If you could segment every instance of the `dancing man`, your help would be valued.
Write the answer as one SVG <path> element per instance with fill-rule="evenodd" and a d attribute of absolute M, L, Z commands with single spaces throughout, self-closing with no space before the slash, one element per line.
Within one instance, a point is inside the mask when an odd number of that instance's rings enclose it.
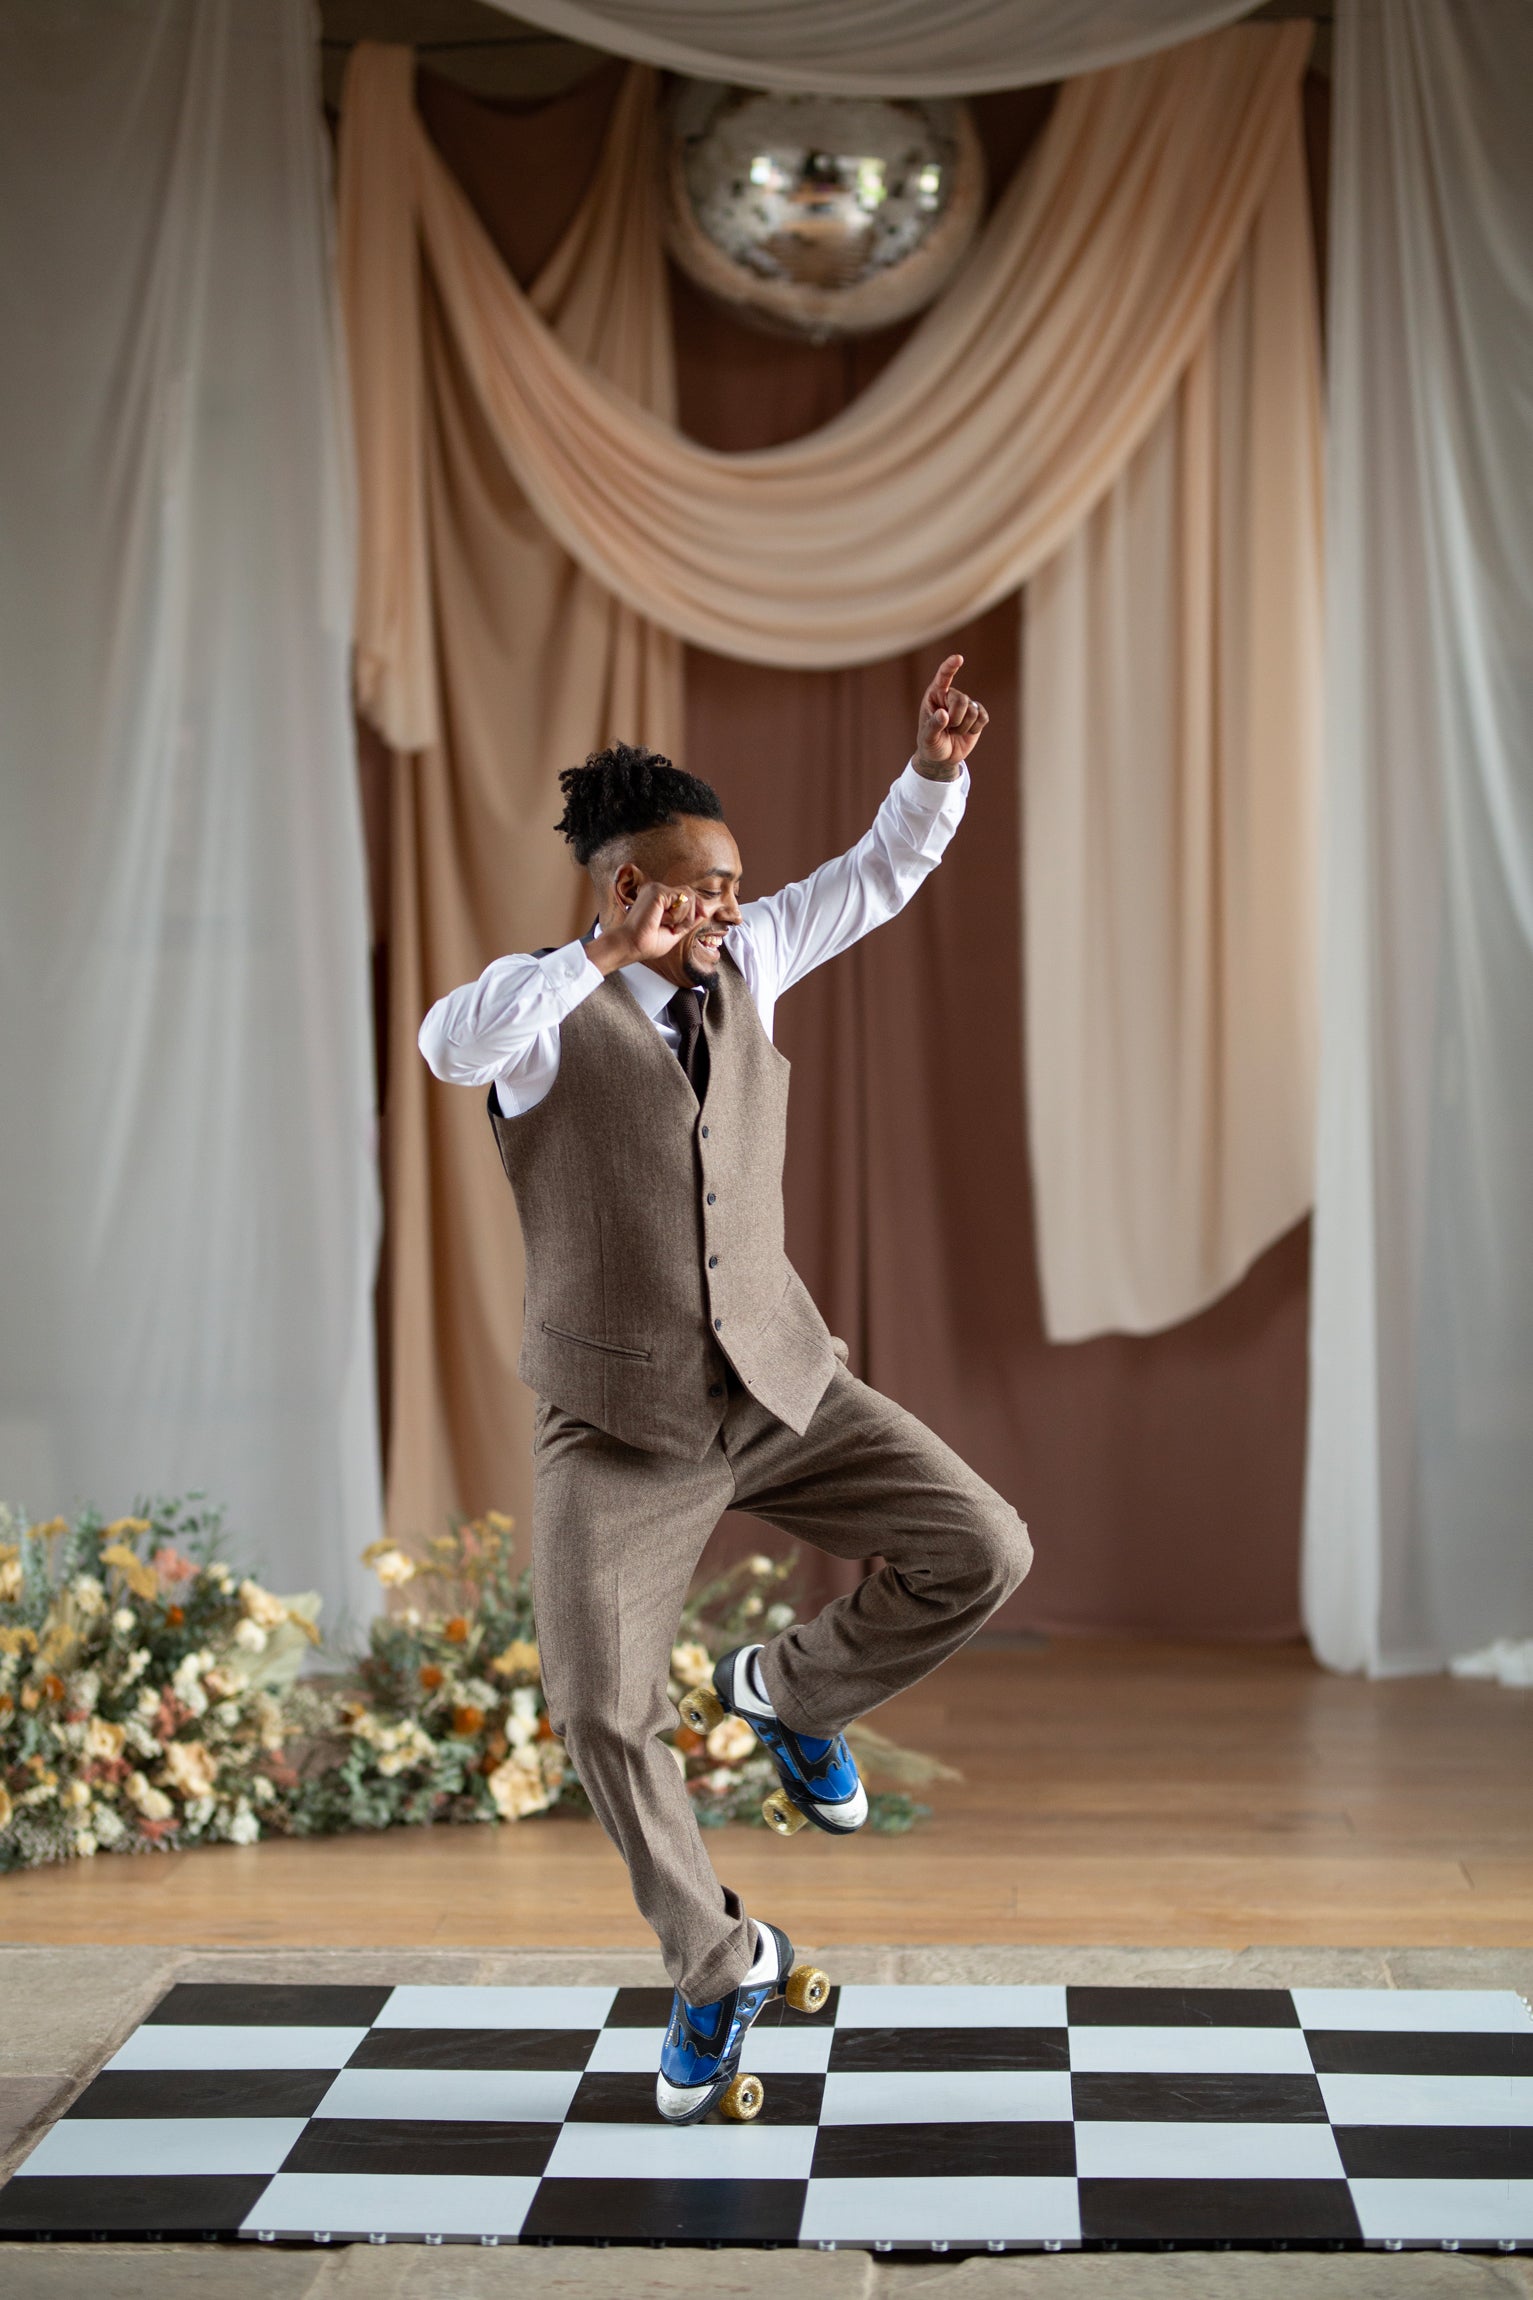
<path fill-rule="evenodd" d="M 963 658 L 948 657 L 922 699 L 915 752 L 856 846 L 777 894 L 742 903 L 742 861 L 714 790 L 653 753 L 618 744 L 564 773 L 561 831 L 594 883 L 599 915 L 589 937 L 546 952 L 503 957 L 431 1009 L 420 1031 L 420 1050 L 439 1079 L 488 1089 L 489 1117 L 520 1214 L 527 1268 L 521 1378 L 535 1391 L 533 1573 L 543 1680 L 551 1718 L 659 1940 L 676 1990 L 656 2094 L 668 2122 L 755 2112 L 737 2065 L 749 2022 L 779 1992 L 812 2009 L 824 1977 L 792 1979 L 792 1945 L 716 1880 L 672 1751 L 669 1659 L 687 1586 L 718 1518 L 737 1507 L 839 1558 L 885 1562 L 812 1618 L 726 1655 L 690 1709 L 699 1723 L 729 1713 L 747 1722 L 778 1768 L 778 1824 L 853 1833 L 868 1805 L 842 1730 L 962 1647 L 1027 1572 L 1031 1546 L 1017 1512 L 913 1416 L 857 1379 L 785 1255 L 782 1189 L 788 1067 L 771 1042 L 775 1001 L 805 975 L 899 912 L 940 859 L 965 809 L 969 759 L 988 714 L 952 685 Z"/>

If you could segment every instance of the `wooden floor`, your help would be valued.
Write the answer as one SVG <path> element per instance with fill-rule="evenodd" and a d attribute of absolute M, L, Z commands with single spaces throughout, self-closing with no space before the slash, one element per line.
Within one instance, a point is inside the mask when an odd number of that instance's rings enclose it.
<path fill-rule="evenodd" d="M 1533 1945 L 1533 1694 L 1438 1677 L 1377 1683 L 1326 1676 L 1300 1651 L 1064 1643 L 972 1650 L 877 1715 L 881 1730 L 962 1766 L 966 1780 L 932 1790 L 934 1818 L 909 1836 L 834 1842 L 807 1830 L 789 1842 L 737 1827 L 708 1839 L 717 1866 L 755 1909 L 814 1943 L 1441 1946 Z M 388 1946 L 649 1945 L 616 1856 L 594 1824 L 570 1818 L 497 1829 L 444 1829 L 96 1861 L 0 1879 L 0 1938 L 8 1941 Z"/>

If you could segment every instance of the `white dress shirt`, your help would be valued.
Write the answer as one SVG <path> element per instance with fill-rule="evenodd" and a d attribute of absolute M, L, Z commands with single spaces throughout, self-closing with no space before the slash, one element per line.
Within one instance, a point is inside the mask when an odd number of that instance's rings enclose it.
<path fill-rule="evenodd" d="M 897 914 L 940 860 L 963 814 L 970 781 L 966 765 L 952 782 L 922 777 L 912 761 L 893 784 L 868 832 L 852 849 L 775 894 L 743 904 L 740 923 L 729 930 L 724 945 L 740 971 L 770 1039 L 776 1000 L 803 976 Z M 455 990 L 432 1006 L 419 1031 L 419 1049 L 435 1076 L 474 1087 L 494 1081 L 502 1113 L 512 1118 L 532 1109 L 549 1093 L 558 1071 L 561 1021 L 606 980 L 577 939 L 541 958 L 519 953 L 494 960 L 475 982 Z M 640 961 L 617 971 L 673 1053 L 679 1049 L 679 1032 L 666 1011 L 679 986 Z"/>

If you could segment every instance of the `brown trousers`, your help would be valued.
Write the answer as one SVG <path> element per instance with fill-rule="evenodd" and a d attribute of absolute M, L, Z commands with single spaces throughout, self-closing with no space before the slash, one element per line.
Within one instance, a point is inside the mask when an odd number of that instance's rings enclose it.
<path fill-rule="evenodd" d="M 735 1388 L 719 1435 L 701 1462 L 680 1461 L 637 1450 L 544 1402 L 535 1427 L 534 1592 L 544 1682 L 554 1727 L 564 1739 L 597 1815 L 626 1860 L 637 1905 L 658 1935 L 668 1971 L 689 2002 L 712 2002 L 738 1983 L 752 1960 L 754 1936 L 742 1902 L 715 1878 L 676 1759 L 659 1738 L 677 1723 L 665 1688 L 681 1607 L 705 1543 L 725 1509 L 741 1509 L 841 1559 L 884 1558 L 880 1571 L 766 1644 L 761 1667 L 774 1708 L 793 1729 L 827 1736 L 925 1675 L 962 1645 L 1024 1577 L 1032 1557 L 1026 1529 L 1013 1508 L 914 1417 L 839 1367 L 802 1437 Z"/>

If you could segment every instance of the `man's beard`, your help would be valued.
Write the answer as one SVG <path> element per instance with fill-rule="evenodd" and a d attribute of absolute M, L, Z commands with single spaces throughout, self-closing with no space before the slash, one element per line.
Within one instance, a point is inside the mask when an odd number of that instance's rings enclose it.
<path fill-rule="evenodd" d="M 716 978 L 718 970 L 718 961 L 709 966 L 695 962 L 689 949 L 682 959 L 682 970 L 689 984 L 696 988 L 707 990 Z"/>

